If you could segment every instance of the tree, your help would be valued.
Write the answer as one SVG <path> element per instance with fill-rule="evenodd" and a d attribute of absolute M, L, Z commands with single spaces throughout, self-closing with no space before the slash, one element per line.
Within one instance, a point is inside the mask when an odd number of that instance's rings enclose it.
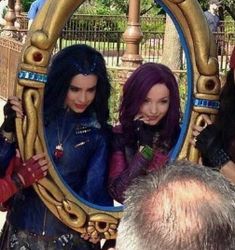
<path fill-rule="evenodd" d="M 235 1 L 233 0 L 223 0 L 222 2 L 222 6 L 225 12 L 226 12 L 225 15 L 226 15 L 226 13 L 230 16 L 231 16 L 234 21 L 235 19 Z M 199 2 L 203 10 L 206 10 L 208 7 L 208 0 L 199 0 Z"/>
<path fill-rule="evenodd" d="M 235 22 L 235 5 L 234 0 L 232 0 L 230 4 L 228 3 L 224 3 L 224 8 L 227 12 L 233 19 Z M 228 2 L 230 1 L 225 1 Z"/>
<path fill-rule="evenodd" d="M 129 6 L 128 5 L 129 0 L 118 0 L 112 1 L 114 0 L 91 0 L 85 2 L 84 6 L 81 7 L 79 11 L 80 13 L 89 12 L 87 13 L 106 14 L 123 14 L 127 15 Z M 155 15 L 156 13 L 156 8 L 157 10 L 156 4 L 152 1 L 154 0 L 141 0 L 141 7 L 140 14 L 143 15 L 147 13 L 149 14 L 153 14 L 153 10 Z"/>
<path fill-rule="evenodd" d="M 168 14 L 166 17 L 165 31 L 164 36 L 164 45 L 163 54 L 161 62 L 166 65 L 173 70 L 180 69 L 181 67 L 182 62 L 181 57 L 181 53 L 182 49 L 178 33 L 173 22 L 169 16 Z"/>
<path fill-rule="evenodd" d="M 21 11 L 26 12 L 28 12 L 29 8 L 30 8 L 31 4 L 34 0 L 21 0 L 21 2 L 23 10 Z"/>

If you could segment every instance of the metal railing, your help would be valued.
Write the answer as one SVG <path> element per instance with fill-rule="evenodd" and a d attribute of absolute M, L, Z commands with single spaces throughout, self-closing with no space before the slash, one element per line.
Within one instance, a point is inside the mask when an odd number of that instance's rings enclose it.
<path fill-rule="evenodd" d="M 85 43 L 90 45 L 100 51 L 104 56 L 108 67 L 111 68 L 120 67 L 121 63 L 121 58 L 125 50 L 126 45 L 123 40 L 122 35 L 125 30 L 127 23 L 127 18 L 124 16 L 102 16 L 80 15 L 74 14 L 69 20 L 65 26 L 57 42 L 57 51 L 72 44 L 81 43 Z M 145 62 L 159 62 L 163 53 L 164 35 L 164 31 L 165 17 L 141 17 L 141 21 L 143 33 L 143 38 L 140 45 L 140 53 Z M 22 47 L 22 43 L 12 40 L 10 40 L 0 37 L 0 88 L 1 86 L 0 96 L 5 98 L 13 93 L 14 82 L 18 59 Z M 231 21 L 221 23 L 222 31 L 214 34 L 218 50 L 218 59 L 221 72 L 226 71 L 228 66 L 229 58 L 231 54 L 233 46 L 235 46 L 235 22 Z M 23 15 L 17 19 L 21 25 L 19 31 L 17 32 L 23 36 L 27 34 L 27 20 L 26 15 Z"/>
<path fill-rule="evenodd" d="M 10 96 L 13 95 L 17 69 L 18 66 L 19 56 L 22 49 L 22 43 L 16 41 L 12 39 L 8 39 L 1 37 L 0 38 L 0 52 L 1 50 L 0 57 L 0 97 L 4 98 L 5 99 Z"/>
<path fill-rule="evenodd" d="M 111 16 L 89 15 L 73 14 L 66 24 L 57 43 L 57 50 L 61 50 L 63 48 L 73 44 L 83 43 L 88 44 L 100 51 L 104 55 L 107 65 L 113 67 L 121 65 L 121 58 L 125 50 L 126 45 L 123 40 L 122 36 L 127 26 L 127 16 Z M 141 24 L 143 35 L 144 35 L 140 45 L 140 53 L 144 60 L 145 61 L 160 62 L 163 51 L 164 37 L 165 16 L 159 16 L 155 17 L 141 16 Z M 218 56 L 220 71 L 226 71 L 231 50 L 235 43 L 235 21 L 221 21 L 220 28 L 221 32 L 214 33 L 218 51 Z M 26 15 L 22 15 L 22 17 L 18 18 L 18 22 L 23 26 L 19 31 L 23 36 L 27 31 L 27 20 Z M 181 68 L 185 68 L 183 64 Z"/>

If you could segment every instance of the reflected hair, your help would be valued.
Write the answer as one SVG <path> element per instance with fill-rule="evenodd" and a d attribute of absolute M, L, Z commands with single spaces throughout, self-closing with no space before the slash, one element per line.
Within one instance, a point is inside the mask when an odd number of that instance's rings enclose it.
<path fill-rule="evenodd" d="M 163 141 L 167 141 L 171 147 L 173 145 L 178 137 L 179 132 L 180 112 L 180 102 L 178 86 L 177 82 L 171 70 L 166 66 L 162 64 L 154 63 L 145 63 L 137 68 L 127 80 L 124 86 L 122 100 L 120 108 L 120 114 L 119 118 L 124 132 L 125 133 L 132 138 L 128 138 L 128 141 L 133 141 L 133 120 L 138 113 L 141 106 L 144 102 L 147 95 L 149 91 L 155 84 L 159 84 L 164 83 L 168 89 L 170 94 L 170 103 L 168 111 L 165 117 L 162 119 L 161 124 L 162 129 L 160 133 L 160 137 Z"/>
<path fill-rule="evenodd" d="M 161 170 L 150 173 L 148 175 L 137 178 L 127 190 L 125 194 L 124 213 L 118 228 L 117 245 L 117 250 L 140 250 L 144 249 L 153 250 L 226 250 L 235 249 L 235 187 L 219 173 L 207 168 L 188 162 L 176 162 L 170 164 Z"/>
<path fill-rule="evenodd" d="M 98 79 L 96 87 L 96 93 L 94 101 L 88 109 L 94 111 L 101 126 L 105 125 L 109 117 L 108 101 L 110 94 L 111 87 L 105 63 L 103 56 L 97 51 L 91 47 L 83 44 L 79 45 L 73 45 L 65 48 L 59 52 L 53 57 L 48 69 L 48 79 L 45 87 L 44 102 L 44 116 L 47 122 L 54 118 L 57 113 L 64 108 L 64 105 L 67 94 L 72 78 L 78 74 L 88 75 L 91 74 L 97 75 Z"/>

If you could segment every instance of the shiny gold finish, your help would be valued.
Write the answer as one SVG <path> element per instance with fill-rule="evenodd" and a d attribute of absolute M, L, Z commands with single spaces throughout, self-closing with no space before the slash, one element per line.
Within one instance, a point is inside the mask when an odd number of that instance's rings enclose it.
<path fill-rule="evenodd" d="M 173 14 L 182 30 L 187 43 L 188 49 L 189 47 L 192 66 L 193 80 L 193 97 L 210 100 L 218 100 L 219 98 L 220 87 L 219 72 L 216 50 L 216 46 L 213 35 L 210 31 L 202 10 L 199 5 L 198 1 L 190 0 L 165 0 L 167 1 L 162 1 L 170 10 Z M 181 159 L 188 159 L 197 162 L 198 160 L 198 152 L 190 145 L 190 141 L 192 134 L 192 127 L 197 121 L 199 115 L 204 113 L 209 114 L 214 114 L 218 112 L 215 109 L 198 107 L 193 106 L 191 112 L 191 116 L 187 133 L 185 138 L 184 143 L 178 158 Z"/>
<path fill-rule="evenodd" d="M 74 10 L 84 2 L 84 0 L 48 0 L 32 25 L 25 45 L 21 57 L 21 62 L 19 66 L 19 73 L 18 81 L 16 85 L 17 96 L 22 97 L 26 111 L 26 117 L 24 121 L 18 120 L 16 123 L 18 140 L 21 153 L 25 159 L 29 159 L 33 154 L 40 152 L 47 152 L 44 136 L 42 116 L 42 106 L 44 91 L 44 82 L 38 79 L 45 74 L 48 66 L 52 51 L 61 31 L 67 20 Z M 201 9 L 196 0 L 184 0 L 172 1 L 166 0 L 162 3 L 167 6 L 174 15 L 177 21 L 182 29 L 189 48 L 192 63 L 193 85 L 193 94 L 196 98 L 203 96 L 207 99 L 213 100 L 217 100 L 219 91 L 218 68 L 218 63 L 216 57 L 215 44 L 210 33 Z M 117 212 L 106 211 L 101 207 L 95 208 L 84 203 L 74 196 L 66 187 L 56 172 L 53 165 L 48 155 L 49 167 L 49 172 L 48 176 L 34 185 L 36 191 L 46 205 L 60 220 L 73 229 L 82 233 L 89 232 L 94 238 L 98 237 L 111 239 L 116 237 L 117 226 L 122 214 L 121 211 Z M 191 126 L 197 122 L 202 113 L 214 113 L 214 109 L 209 109 L 193 107 L 191 111 L 191 116 L 190 125 L 179 158 L 186 158 L 190 157 L 197 162 L 197 157 L 192 157 L 195 153 L 188 142 L 191 136 Z M 27 77 L 20 76 L 26 71 Z M 38 77 L 34 77 L 36 73 Z"/>

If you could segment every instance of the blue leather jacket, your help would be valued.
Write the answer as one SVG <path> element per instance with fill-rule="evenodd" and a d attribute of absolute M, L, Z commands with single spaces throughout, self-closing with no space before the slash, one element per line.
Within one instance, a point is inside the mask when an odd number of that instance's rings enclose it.
<path fill-rule="evenodd" d="M 91 115 L 80 115 L 70 112 L 65 112 L 68 114 L 63 113 L 45 127 L 47 145 L 56 169 L 61 177 L 65 182 L 67 186 L 81 197 L 94 204 L 108 206 L 112 206 L 113 202 L 107 191 L 107 172 L 109 141 L 109 131 L 105 129 L 101 128 L 95 117 Z M 37 234 L 42 234 L 55 237 L 73 231 L 62 223 L 49 211 L 33 189 L 31 187 L 21 191 L 12 199 L 10 211 L 8 213 L 8 220 L 13 227 L 17 229 L 24 230 Z M 63 142 L 64 153 L 63 157 L 57 160 L 55 159 L 54 154 L 55 149 L 58 144 L 58 126 L 62 144 Z M 13 152 L 12 145 L 8 144 L 10 153 L 7 153 L 7 144 L 2 140 L 5 146 L 0 145 L 0 156 L 3 147 L 4 153 L 7 157 Z M 1 157 L 1 161 L 9 160 Z"/>

